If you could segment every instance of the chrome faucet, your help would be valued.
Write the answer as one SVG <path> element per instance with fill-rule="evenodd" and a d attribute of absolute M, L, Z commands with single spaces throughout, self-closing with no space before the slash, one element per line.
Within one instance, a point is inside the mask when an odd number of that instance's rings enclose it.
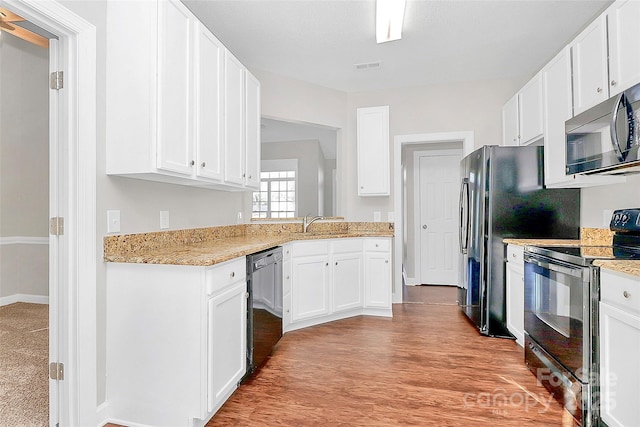
<path fill-rule="evenodd" d="M 322 220 L 325 218 L 322 216 L 315 216 L 310 219 L 309 220 L 309 215 L 305 215 L 303 219 L 303 233 L 307 232 L 310 225 L 314 222 L 318 220 Z"/>

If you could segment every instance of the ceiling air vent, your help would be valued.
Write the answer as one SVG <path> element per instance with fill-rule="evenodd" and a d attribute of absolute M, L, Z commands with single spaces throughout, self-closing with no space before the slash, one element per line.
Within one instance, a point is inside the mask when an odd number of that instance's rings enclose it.
<path fill-rule="evenodd" d="M 379 69 L 383 66 L 381 61 L 377 61 L 375 62 L 355 64 L 354 65 L 355 69 L 358 70 L 368 70 Z"/>

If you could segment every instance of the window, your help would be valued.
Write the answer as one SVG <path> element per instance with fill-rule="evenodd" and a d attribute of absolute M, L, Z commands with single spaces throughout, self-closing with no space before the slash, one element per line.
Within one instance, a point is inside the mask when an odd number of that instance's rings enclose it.
<path fill-rule="evenodd" d="M 261 172 L 260 191 L 253 192 L 252 213 L 252 218 L 292 218 L 296 216 L 296 170 L 285 170 L 283 171 L 265 171 Z"/>

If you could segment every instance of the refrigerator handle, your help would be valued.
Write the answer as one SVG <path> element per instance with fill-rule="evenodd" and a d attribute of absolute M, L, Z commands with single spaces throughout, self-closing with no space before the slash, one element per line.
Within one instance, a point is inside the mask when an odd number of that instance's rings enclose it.
<path fill-rule="evenodd" d="M 468 178 L 463 178 L 461 183 L 459 205 L 459 240 L 460 252 L 463 254 L 467 254 L 468 247 L 469 223 L 469 183 Z"/>

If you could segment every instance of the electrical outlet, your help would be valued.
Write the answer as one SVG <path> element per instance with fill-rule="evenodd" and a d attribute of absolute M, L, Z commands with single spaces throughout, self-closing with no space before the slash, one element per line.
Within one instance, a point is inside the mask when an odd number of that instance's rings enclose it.
<path fill-rule="evenodd" d="M 120 232 L 121 227 L 120 216 L 120 210 L 107 210 L 107 231 L 110 233 Z"/>
<path fill-rule="evenodd" d="M 379 211 L 375 211 L 373 217 L 374 215 L 374 222 L 380 222 L 381 220 L 381 212 Z"/>
<path fill-rule="evenodd" d="M 169 211 L 160 211 L 160 229 L 168 229 L 170 225 L 169 226 L 170 222 Z"/>
<path fill-rule="evenodd" d="M 388 212 L 388 222 L 395 222 L 395 212 Z"/>
<path fill-rule="evenodd" d="M 243 221 L 243 215 L 241 211 L 238 211 L 237 214 L 237 224 L 241 224 Z"/>

